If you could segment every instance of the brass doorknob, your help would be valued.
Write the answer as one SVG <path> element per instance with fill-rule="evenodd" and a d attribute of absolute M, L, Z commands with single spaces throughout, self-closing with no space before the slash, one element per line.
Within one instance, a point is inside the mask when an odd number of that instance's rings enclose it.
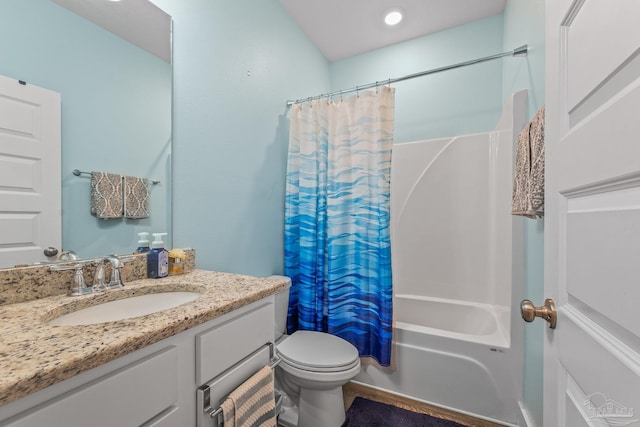
<path fill-rule="evenodd" d="M 557 311 L 555 303 L 552 299 L 546 299 L 544 305 L 536 308 L 530 300 L 525 299 L 521 303 L 521 314 L 523 319 L 527 322 L 532 322 L 536 317 L 540 317 L 547 321 L 551 329 L 555 329 L 557 320 Z"/>

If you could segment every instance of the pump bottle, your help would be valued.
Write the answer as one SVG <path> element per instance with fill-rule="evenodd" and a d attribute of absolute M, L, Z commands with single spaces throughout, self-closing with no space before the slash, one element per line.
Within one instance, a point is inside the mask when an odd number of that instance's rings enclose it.
<path fill-rule="evenodd" d="M 136 253 L 145 253 L 149 252 L 150 249 L 149 244 L 149 233 L 147 232 L 139 232 L 141 233 L 137 233 L 139 237 L 138 244 L 138 246 L 136 250 Z"/>
<path fill-rule="evenodd" d="M 147 270 L 149 278 L 159 278 L 166 277 L 169 271 L 168 264 L 168 252 L 164 247 L 164 243 L 161 237 L 168 234 L 166 233 L 152 233 L 154 240 L 151 244 L 151 249 L 147 256 Z"/>

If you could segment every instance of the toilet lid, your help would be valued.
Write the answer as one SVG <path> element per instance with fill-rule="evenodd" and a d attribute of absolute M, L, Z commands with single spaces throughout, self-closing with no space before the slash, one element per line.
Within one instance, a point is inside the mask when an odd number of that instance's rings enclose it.
<path fill-rule="evenodd" d="M 298 368 L 302 369 L 318 371 L 337 371 L 349 369 L 357 364 L 359 360 L 358 351 L 352 344 L 341 338 L 326 333 L 311 331 L 297 331 L 277 346 L 278 355 L 287 363 Z"/>

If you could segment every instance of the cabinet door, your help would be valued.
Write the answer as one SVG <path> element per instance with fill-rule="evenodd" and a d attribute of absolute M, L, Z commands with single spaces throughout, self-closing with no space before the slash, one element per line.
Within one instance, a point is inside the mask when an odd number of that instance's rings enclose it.
<path fill-rule="evenodd" d="M 144 424 L 142 427 L 175 427 L 181 425 L 180 421 L 179 412 L 177 407 L 173 406 L 162 413 L 149 422 Z"/>
<path fill-rule="evenodd" d="M 75 427 L 107 427 L 140 426 L 178 401 L 178 350 L 171 346 L 76 389 L 16 417 L 6 425 L 12 427 L 56 426 Z"/>

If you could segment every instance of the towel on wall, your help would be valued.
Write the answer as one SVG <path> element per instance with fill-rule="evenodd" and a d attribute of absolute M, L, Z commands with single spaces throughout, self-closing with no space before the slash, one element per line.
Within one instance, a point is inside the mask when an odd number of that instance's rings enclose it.
<path fill-rule="evenodd" d="M 524 215 L 529 218 L 541 218 L 544 213 L 544 186 L 545 164 L 544 133 L 545 111 L 544 105 L 535 115 L 531 122 L 527 124 L 518 136 L 516 151 L 516 163 L 514 169 L 513 191 L 512 198 L 512 215 Z"/>
<path fill-rule="evenodd" d="M 91 174 L 90 199 L 90 211 L 101 219 L 108 219 L 119 218 L 123 216 L 123 201 L 122 176 L 118 174 L 92 171 Z"/>
<path fill-rule="evenodd" d="M 259 371 L 241 385 L 230 394 L 221 405 L 223 411 L 224 427 L 276 427 L 273 369 L 267 366 Z"/>
<path fill-rule="evenodd" d="M 150 215 L 149 201 L 150 203 L 149 184 L 149 179 L 131 176 L 124 176 L 124 214 L 125 218 L 135 219 L 148 218 Z"/>

